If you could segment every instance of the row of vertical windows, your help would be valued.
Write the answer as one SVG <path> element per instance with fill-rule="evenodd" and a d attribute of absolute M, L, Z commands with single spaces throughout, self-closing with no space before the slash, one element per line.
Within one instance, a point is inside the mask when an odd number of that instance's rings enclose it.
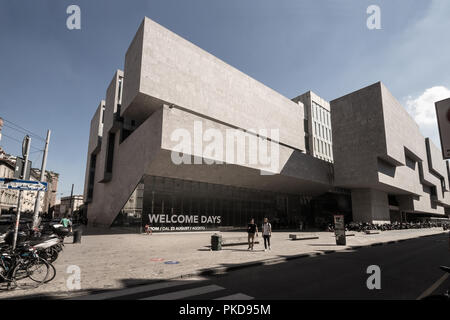
<path fill-rule="evenodd" d="M 314 126 L 313 130 L 314 130 L 314 156 L 324 160 L 332 160 L 332 138 L 331 125 L 330 112 L 312 100 L 312 114 Z"/>
<path fill-rule="evenodd" d="M 328 126 L 332 125 L 331 124 L 329 111 L 325 109 L 321 106 L 313 101 L 312 102 L 312 108 L 313 118 L 319 121 Z"/>
<path fill-rule="evenodd" d="M 330 129 L 323 125 L 319 123 L 314 121 L 314 135 L 315 135 L 323 139 L 327 140 L 331 142 L 331 129 Z"/>
<path fill-rule="evenodd" d="M 314 147 L 316 151 L 317 154 L 321 154 L 324 155 L 329 158 L 332 158 L 332 148 L 330 143 L 314 138 Z"/>

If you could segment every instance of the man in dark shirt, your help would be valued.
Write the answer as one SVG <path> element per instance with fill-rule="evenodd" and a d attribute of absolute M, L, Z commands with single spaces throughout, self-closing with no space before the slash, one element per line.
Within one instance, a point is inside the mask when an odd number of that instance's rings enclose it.
<path fill-rule="evenodd" d="M 258 235 L 258 229 L 256 224 L 255 223 L 253 217 L 247 227 L 248 237 L 248 243 L 249 245 L 248 250 L 252 249 L 253 251 L 255 232 L 257 237 Z"/>

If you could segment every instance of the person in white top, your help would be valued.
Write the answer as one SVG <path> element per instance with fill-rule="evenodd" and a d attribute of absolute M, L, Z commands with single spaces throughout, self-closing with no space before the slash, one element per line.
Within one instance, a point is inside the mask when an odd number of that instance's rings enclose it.
<path fill-rule="evenodd" d="M 272 229 L 271 225 L 268 220 L 268 218 L 264 218 L 264 222 L 262 226 L 262 233 L 264 241 L 264 245 L 265 247 L 264 251 L 266 251 L 268 246 L 269 251 L 270 249 L 271 251 L 270 239 L 272 231 Z"/>

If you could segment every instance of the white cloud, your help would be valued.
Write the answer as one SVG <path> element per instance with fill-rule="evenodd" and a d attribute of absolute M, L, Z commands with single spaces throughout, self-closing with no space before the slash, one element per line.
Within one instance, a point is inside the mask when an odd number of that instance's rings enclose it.
<path fill-rule="evenodd" d="M 443 86 L 435 86 L 425 90 L 422 94 L 415 98 L 409 96 L 406 102 L 406 108 L 408 111 L 418 124 L 424 137 L 430 137 L 437 146 L 440 147 L 440 142 L 434 102 L 436 102 L 450 97 L 450 89 Z"/>

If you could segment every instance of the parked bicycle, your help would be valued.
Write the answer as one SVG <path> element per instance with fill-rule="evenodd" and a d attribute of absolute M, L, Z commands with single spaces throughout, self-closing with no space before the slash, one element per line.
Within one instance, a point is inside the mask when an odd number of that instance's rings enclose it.
<path fill-rule="evenodd" d="M 8 290 L 14 289 L 18 287 L 27 288 L 40 286 L 38 285 L 51 281 L 55 277 L 56 273 L 53 265 L 40 257 L 37 252 L 33 247 L 25 246 L 16 248 L 18 250 L 7 252 L 2 252 L 0 262 L 0 284 L 5 285 Z"/>
<path fill-rule="evenodd" d="M 21 228 L 17 235 L 16 249 L 12 250 L 14 236 L 14 232 L 11 228 L 4 236 L 0 245 L 0 283 L 4 289 L 14 289 L 18 287 L 34 287 L 52 281 L 56 275 L 56 271 L 52 263 L 58 258 L 59 253 L 63 250 L 64 242 L 64 237 L 69 234 L 69 229 L 58 226 L 52 226 L 46 229 L 42 227 L 38 229 L 32 229 L 27 226 Z"/>
<path fill-rule="evenodd" d="M 430 228 L 437 227 L 441 227 L 445 230 L 449 229 L 449 225 L 445 223 L 429 222 L 405 222 L 403 223 L 397 222 L 382 224 L 376 224 L 364 222 L 351 222 L 346 225 L 346 230 L 348 231 L 365 232 L 373 230 L 384 231 L 394 230 L 413 229 Z M 330 231 L 334 231 L 334 227 L 333 224 L 329 224 L 326 229 L 326 230 Z"/>

